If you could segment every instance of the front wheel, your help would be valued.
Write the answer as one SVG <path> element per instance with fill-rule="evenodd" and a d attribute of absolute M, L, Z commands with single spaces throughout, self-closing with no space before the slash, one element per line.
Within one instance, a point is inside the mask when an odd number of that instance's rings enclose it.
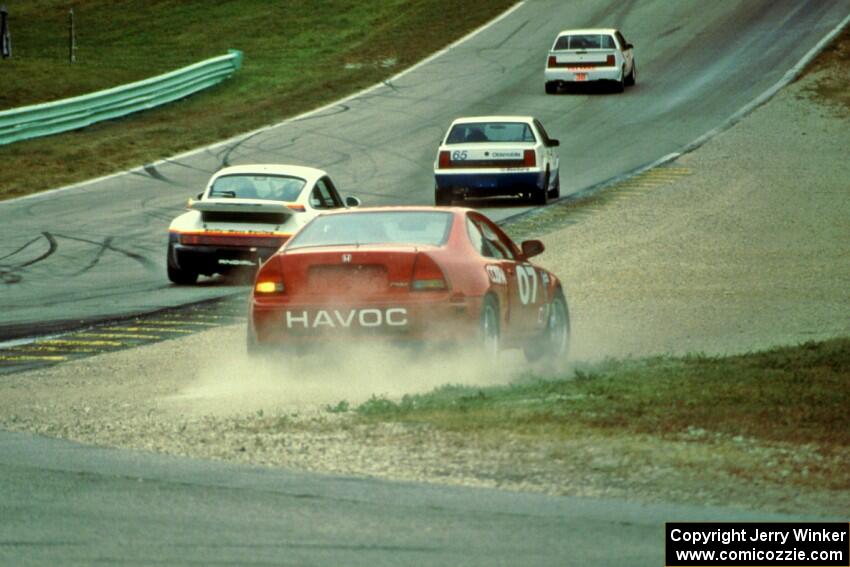
<path fill-rule="evenodd" d="M 562 291 L 557 289 L 549 307 L 549 313 L 546 326 L 541 336 L 537 337 L 523 348 L 527 360 L 532 362 L 545 357 L 548 362 L 555 362 L 566 357 L 569 349 L 570 339 L 570 320 L 568 307 Z"/>

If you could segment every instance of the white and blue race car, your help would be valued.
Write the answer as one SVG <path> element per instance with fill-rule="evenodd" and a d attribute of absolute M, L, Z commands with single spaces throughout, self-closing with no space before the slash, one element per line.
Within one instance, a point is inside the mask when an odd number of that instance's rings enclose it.
<path fill-rule="evenodd" d="M 451 205 L 453 201 L 469 197 L 476 198 L 496 196 L 523 196 L 538 205 L 545 205 L 549 198 L 557 198 L 560 194 L 559 157 L 555 149 L 560 141 L 549 137 L 540 121 L 530 116 L 480 116 L 458 118 L 450 126 L 439 148 L 434 166 L 435 180 L 435 201 L 437 205 Z"/>

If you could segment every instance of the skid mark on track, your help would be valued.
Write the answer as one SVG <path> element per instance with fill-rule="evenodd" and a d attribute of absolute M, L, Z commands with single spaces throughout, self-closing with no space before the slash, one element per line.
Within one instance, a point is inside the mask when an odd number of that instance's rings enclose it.
<path fill-rule="evenodd" d="M 100 261 L 106 252 L 113 252 L 118 253 L 138 262 L 147 269 L 157 269 L 157 264 L 144 256 L 134 252 L 120 248 L 113 244 L 114 237 L 107 237 L 101 242 L 85 238 L 59 234 L 54 234 L 45 231 L 4 256 L 0 257 L 0 282 L 9 285 L 21 283 L 24 279 L 25 268 L 35 265 L 54 255 L 59 248 L 59 239 L 65 239 L 88 244 L 95 247 L 94 255 L 88 263 L 78 270 L 68 275 L 72 277 L 80 275 L 94 268 Z M 24 255 L 43 239 L 47 242 L 47 250 L 33 257 L 10 262 L 10 260 L 16 260 L 18 256 Z"/>
<path fill-rule="evenodd" d="M 20 272 L 23 268 L 37 263 L 51 256 L 58 248 L 55 238 L 49 232 L 42 232 L 41 236 L 32 239 L 17 249 L 4 256 L 0 257 L 0 281 L 8 285 L 19 283 L 23 278 Z M 3 263 L 3 261 L 14 257 L 25 252 L 44 237 L 48 244 L 48 249 L 34 258 L 10 264 Z"/>

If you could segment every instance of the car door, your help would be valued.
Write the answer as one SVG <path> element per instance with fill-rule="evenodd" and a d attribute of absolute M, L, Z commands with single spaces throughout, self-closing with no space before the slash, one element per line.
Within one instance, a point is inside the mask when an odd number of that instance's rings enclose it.
<path fill-rule="evenodd" d="M 502 257 L 500 262 L 506 273 L 509 283 L 510 298 L 509 302 L 510 334 L 517 336 L 527 335 L 539 327 L 539 320 L 541 309 L 545 304 L 546 298 L 541 289 L 541 280 L 539 272 L 531 263 L 524 259 L 515 244 L 491 221 L 482 215 L 478 223 L 485 239 L 497 252 Z"/>
<path fill-rule="evenodd" d="M 615 34 L 616 39 L 619 46 L 625 62 L 625 71 L 626 75 L 630 74 L 633 67 L 634 61 L 633 47 L 631 45 L 618 30 Z"/>
<path fill-rule="evenodd" d="M 534 118 L 534 125 L 543 144 L 546 155 L 546 160 L 549 165 L 550 176 L 548 186 L 551 189 L 557 176 L 557 173 L 559 169 L 559 158 L 558 153 L 555 149 L 548 134 L 540 121 Z"/>

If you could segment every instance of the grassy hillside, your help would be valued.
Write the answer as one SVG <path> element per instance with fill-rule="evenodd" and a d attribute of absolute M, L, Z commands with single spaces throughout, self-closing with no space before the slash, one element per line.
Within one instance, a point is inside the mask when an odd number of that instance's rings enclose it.
<path fill-rule="evenodd" d="M 245 52 L 244 68 L 232 79 L 211 90 L 159 109 L 74 132 L 0 147 L 0 161 L 16 166 L 0 168 L 0 199 L 21 195 L 116 171 L 220 140 L 319 106 L 392 75 L 489 20 L 513 4 L 513 0 L 470 0 L 461 4 L 435 0 L 363 0 L 359 2 L 300 0 L 282 2 L 243 0 L 220 2 L 157 0 L 91 0 L 74 6 L 77 42 L 76 63 L 68 63 L 68 3 L 55 0 L 34 0 L 10 4 L 10 28 L 13 40 L 13 58 L 0 61 L 3 84 L 0 94 L 0 110 L 78 95 L 156 75 L 224 52 L 231 47 Z"/>

